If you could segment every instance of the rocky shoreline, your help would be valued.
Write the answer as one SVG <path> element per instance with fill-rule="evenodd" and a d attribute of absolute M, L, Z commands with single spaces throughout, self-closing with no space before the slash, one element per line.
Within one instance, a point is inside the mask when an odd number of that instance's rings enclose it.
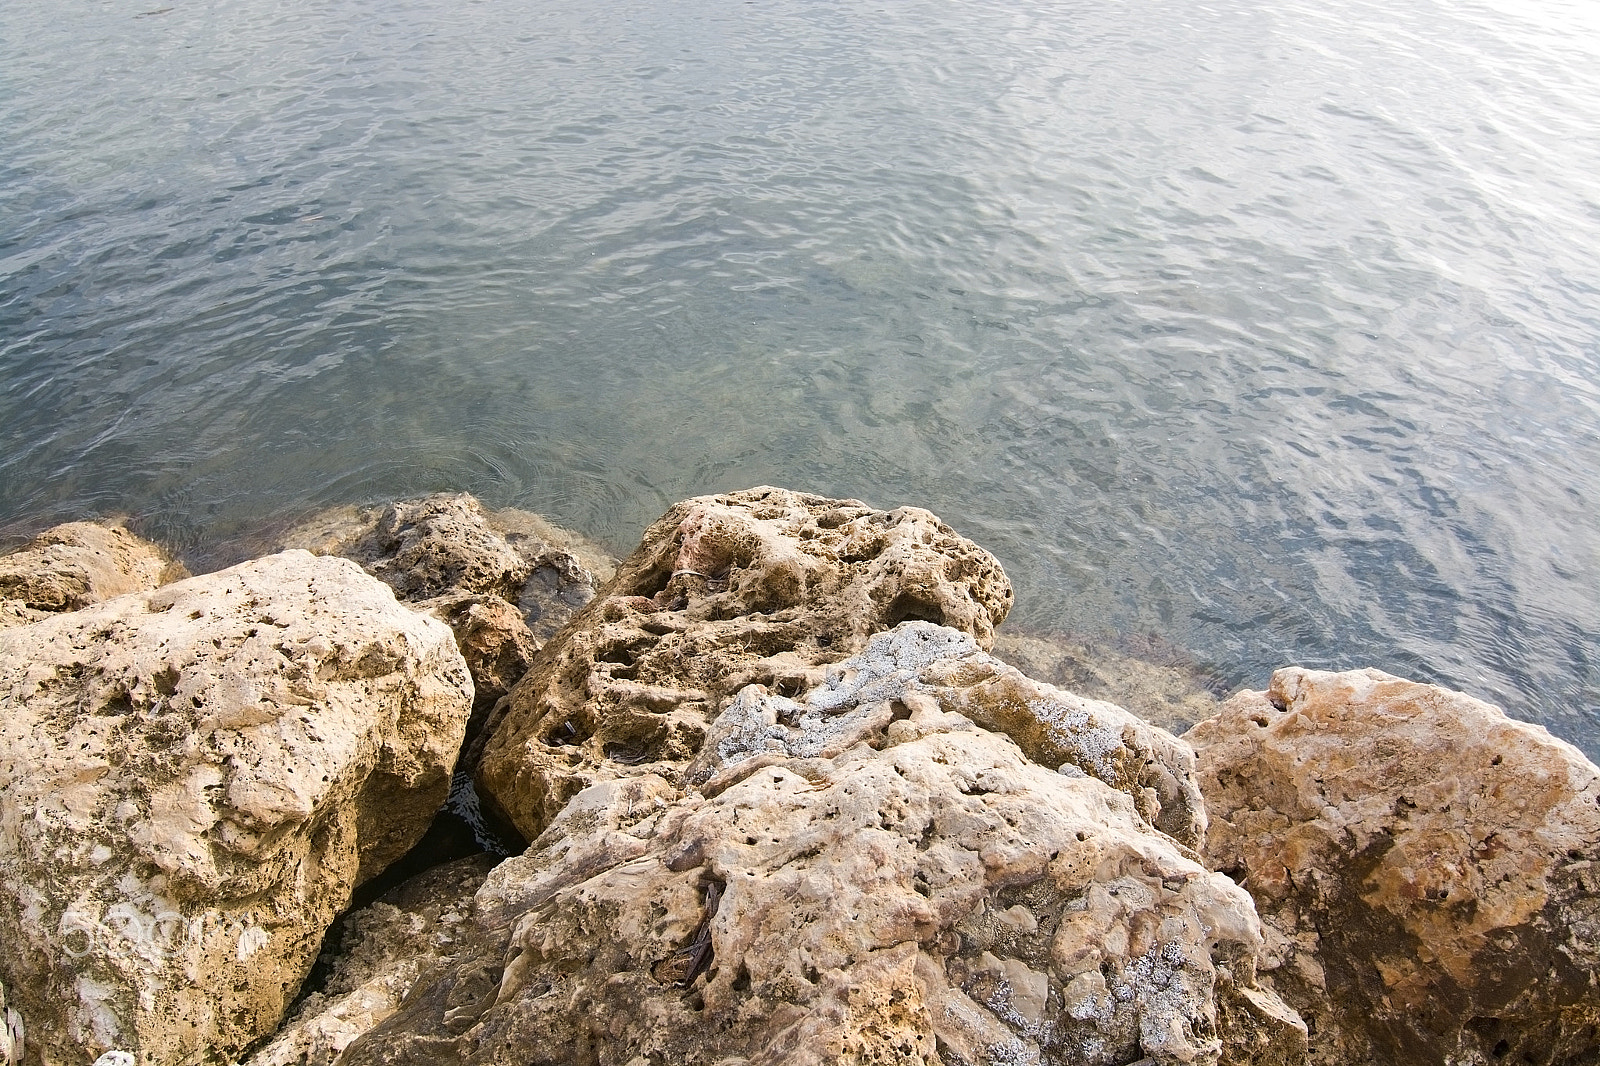
<path fill-rule="evenodd" d="M 764 1063 L 1091 1064 L 1600 1063 L 1600 771 L 1573 747 L 1468 696 L 1370 671 L 1278 670 L 1268 689 L 1218 701 L 1195 686 L 1131 683 L 1150 664 L 1087 665 L 1082 649 L 1003 631 L 1013 592 L 997 560 L 930 514 L 760 487 L 676 504 L 622 563 L 539 518 L 452 495 L 329 512 L 284 532 L 261 558 L 196 578 L 123 528 L 73 522 L 0 559 L 0 1060 L 31 1064 L 715 1064 Z"/>

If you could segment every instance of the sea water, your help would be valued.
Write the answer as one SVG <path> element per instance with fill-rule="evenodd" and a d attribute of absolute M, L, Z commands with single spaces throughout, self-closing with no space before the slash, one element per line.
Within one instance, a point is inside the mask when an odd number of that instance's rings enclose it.
<path fill-rule="evenodd" d="M 122 513 L 196 563 L 227 560 L 245 532 L 319 506 L 451 489 L 539 511 L 625 552 L 667 504 L 690 495 L 766 483 L 932 510 L 1000 556 L 1019 591 L 1013 625 L 1087 635 L 1144 634 L 1190 650 L 1230 684 L 1262 685 L 1275 665 L 1379 668 L 1468 690 L 1600 753 L 1600 11 L 1590 0 L 838 0 L 281 0 L 270 5 L 164 0 L 0 3 L 0 535 L 15 537 L 61 519 Z"/>

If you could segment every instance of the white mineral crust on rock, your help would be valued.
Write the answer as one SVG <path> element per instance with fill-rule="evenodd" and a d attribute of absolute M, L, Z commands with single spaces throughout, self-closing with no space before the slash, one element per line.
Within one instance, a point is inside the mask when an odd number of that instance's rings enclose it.
<path fill-rule="evenodd" d="M 323 933 L 358 884 L 398 857 L 420 836 L 445 794 L 473 696 L 466 667 L 446 626 L 397 604 L 391 591 L 350 562 L 292 551 L 0 632 L 0 976 L 28 1024 L 28 1062 L 83 1064 L 112 1049 L 131 1050 L 145 1063 L 219 1063 L 275 1026 L 316 955 Z"/>
<path fill-rule="evenodd" d="M 1194 754 L 1183 742 L 1113 704 L 1089 700 L 1033 680 L 980 650 L 972 636 L 927 622 L 906 622 L 892 631 L 874 636 L 862 653 L 828 670 L 823 683 L 798 700 L 772 694 L 760 686 L 745 687 L 715 721 L 700 752 L 686 771 L 686 781 L 714 792 L 731 776 L 749 771 L 751 758 L 774 752 L 785 757 L 832 757 L 878 729 L 903 738 L 916 730 L 914 726 L 890 724 L 928 698 L 1016 741 L 1033 761 L 1070 774 L 1089 774 L 1130 795 L 1142 817 L 1188 847 L 1199 847 L 1205 832 L 1205 809 L 1194 776 Z"/>

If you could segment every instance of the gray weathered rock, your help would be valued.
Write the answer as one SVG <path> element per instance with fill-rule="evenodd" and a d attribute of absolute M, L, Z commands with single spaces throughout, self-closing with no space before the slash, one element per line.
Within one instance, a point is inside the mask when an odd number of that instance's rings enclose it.
<path fill-rule="evenodd" d="M 656 763 L 681 767 L 698 752 L 707 724 L 728 697 L 746 684 L 758 683 L 792 694 L 814 686 L 826 665 L 859 651 L 871 635 L 908 619 L 933 621 L 970 633 L 986 647 L 1011 604 L 1012 591 L 997 560 L 925 511 L 909 507 L 885 513 L 865 505 L 773 488 L 756 489 L 680 502 L 646 531 L 641 545 L 518 685 L 495 722 L 477 770 L 478 785 L 532 839 L 574 794 L 596 781 L 657 771 Z"/>
<path fill-rule="evenodd" d="M 1543 1066 L 1600 1062 L 1600 770 L 1574 748 L 1469 696 L 1367 670 L 1338 674 L 1288 668 L 1274 674 L 1269 691 L 1241 693 L 1185 736 L 1198 751 L 1202 789 L 1212 816 L 1206 860 L 1242 883 L 1253 895 L 1267 931 L 1262 978 L 1314 1024 L 1313 1061 L 1324 1066 L 1349 1063 L 1443 1064 L 1534 1063 Z"/>
<path fill-rule="evenodd" d="M 907 713 L 908 701 L 930 698 L 985 728 L 1010 735 L 1032 761 L 1067 773 L 1092 775 L 1130 796 L 1141 817 L 1191 849 L 1201 847 L 1206 829 L 1205 809 L 1194 775 L 1194 755 L 1186 744 L 1115 705 L 1085 699 L 1035 681 L 980 650 L 972 637 L 944 627 L 912 622 L 872 638 L 863 653 L 828 671 L 825 681 L 798 702 L 754 686 L 744 689 L 716 719 L 700 752 L 684 774 L 688 784 L 714 791 L 729 772 L 744 772 L 752 759 L 775 751 L 780 756 L 832 757 Z M 897 736 L 913 727 L 895 726 Z"/>
<path fill-rule="evenodd" d="M 983 1066 L 1020 1063 L 1295 1064 L 1304 1059 L 1305 1027 L 1252 977 L 1261 934 L 1247 894 L 1145 823 L 1131 796 L 1086 773 L 1060 773 L 1030 761 L 1014 742 L 952 710 L 962 685 L 923 684 L 921 675 L 989 670 L 969 636 L 915 622 L 874 639 L 864 654 L 837 665 L 824 688 L 788 699 L 755 686 L 739 693 L 687 775 L 702 790 L 686 792 L 660 773 L 600 781 L 576 795 L 528 852 L 497 867 L 476 897 L 479 948 L 418 987 L 397 1013 L 348 1048 L 343 1064 L 704 1064 L 917 1063 Z"/>
<path fill-rule="evenodd" d="M 119 526 L 77 521 L 49 529 L 15 552 L 0 556 L 0 628 L 29 623 L 62 612 L 71 611 L 124 594 L 157 588 L 162 582 L 184 574 L 160 549 Z"/>
<path fill-rule="evenodd" d="M 316 955 L 323 932 L 357 885 L 403 853 L 421 834 L 444 797 L 470 706 L 471 680 L 445 626 L 396 603 L 390 590 L 347 561 L 287 553 L 103 603 L 0 633 L 0 978 L 28 1024 L 28 1062 L 81 1064 L 113 1048 L 135 1052 L 144 1063 L 218 1063 L 274 1027 Z"/>

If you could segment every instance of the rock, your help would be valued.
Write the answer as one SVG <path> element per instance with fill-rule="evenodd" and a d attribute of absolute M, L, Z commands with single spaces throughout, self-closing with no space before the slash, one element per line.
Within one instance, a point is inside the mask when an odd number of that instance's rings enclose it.
<path fill-rule="evenodd" d="M 1124 638 L 1111 642 L 1054 634 L 1016 632 L 1008 628 L 997 637 L 993 653 L 1028 676 L 1088 698 L 1112 703 L 1132 712 L 1163 729 L 1180 733 L 1217 712 L 1221 703 L 1212 687 L 1217 683 L 1187 653 L 1154 637 Z"/>
<path fill-rule="evenodd" d="M 183 571 L 158 548 L 119 526 L 86 522 L 73 522 L 51 528 L 17 551 L 0 557 L 0 628 L 30 623 L 57 613 L 76 610 L 123 594 L 154 589 L 164 581 L 183 576 Z"/>
<path fill-rule="evenodd" d="M 446 623 L 455 635 L 458 647 L 469 667 L 474 683 L 476 707 L 486 710 L 508 694 L 511 688 L 531 667 L 540 645 L 520 611 L 511 603 L 496 595 L 468 593 L 438 596 L 412 605 Z"/>
<path fill-rule="evenodd" d="M 594 596 L 598 574 L 609 577 L 615 563 L 594 545 L 525 511 L 488 512 L 468 494 L 440 494 L 379 507 L 334 509 L 307 520 L 280 537 L 282 547 L 301 547 L 319 554 L 349 557 L 394 588 L 398 597 L 450 624 L 473 674 L 477 707 L 486 712 L 527 671 L 541 642 L 549 638 Z"/>
<path fill-rule="evenodd" d="M 919 684 L 913 662 L 979 657 L 973 637 L 913 622 L 873 639 L 866 653 L 837 665 L 822 690 L 786 699 L 759 687 L 743 689 L 713 729 L 719 753 L 694 761 L 690 777 L 712 772 L 696 793 L 659 774 L 599 781 L 576 795 L 528 852 L 497 867 L 476 897 L 479 948 L 418 987 L 397 1013 L 347 1049 L 342 1064 L 675 1064 L 944 1063 L 1202 1064 L 1303 1062 L 1306 1033 L 1298 1018 L 1252 979 L 1261 933 L 1247 894 L 1144 823 L 1131 796 L 1087 774 L 1063 774 L 1031 762 L 1011 739 L 982 728 L 944 704 L 960 687 Z"/>
<path fill-rule="evenodd" d="M 1469 696 L 1370 670 L 1333 673 L 1286 668 L 1275 673 L 1268 692 L 1242 692 L 1185 737 L 1198 751 L 1202 787 L 1212 818 L 1205 858 L 1250 889 L 1268 931 L 1263 980 L 1312 1022 L 1314 1063 L 1589 1063 L 1600 1061 L 1600 771 L 1576 749 Z"/>
<path fill-rule="evenodd" d="M 395 602 L 391 591 L 350 562 L 294 551 L 92 606 L 0 634 L 0 942 L 0 976 L 29 1026 L 29 1061 L 82 1063 L 112 1049 L 136 1051 L 140 1062 L 220 1063 L 274 1027 L 313 961 L 327 924 L 348 904 L 352 888 L 404 853 L 423 832 L 445 795 L 470 705 L 470 679 L 446 627 Z"/>
<path fill-rule="evenodd" d="M 340 923 L 338 947 L 320 960 L 330 971 L 324 987 L 301 1000 L 293 1015 L 268 1044 L 243 1061 L 242 1066 L 331 1066 L 349 1044 L 393 1013 L 421 975 L 454 961 L 468 942 L 473 897 L 493 866 L 487 856 L 459 860 L 427 871 L 386 894 L 377 901 L 346 916 Z"/>
<path fill-rule="evenodd" d="M 879 511 L 862 504 L 772 488 L 760 488 L 680 502 L 646 531 L 642 543 L 605 589 L 572 620 L 498 712 L 477 768 L 478 785 L 531 840 L 573 795 L 597 781 L 681 767 L 698 752 L 709 721 L 738 688 L 756 682 L 790 695 L 814 686 L 826 665 L 858 652 L 872 634 L 913 618 L 953 626 L 988 647 L 1013 598 L 999 562 L 923 509 Z"/>
<path fill-rule="evenodd" d="M 973 637 L 928 623 L 905 623 L 890 633 L 874 636 L 862 654 L 829 671 L 825 682 L 798 702 L 751 685 L 716 719 L 700 752 L 683 775 L 688 784 L 714 791 L 732 767 L 748 767 L 748 760 L 776 750 L 785 756 L 831 757 L 860 742 L 868 732 L 887 727 L 896 715 L 904 718 L 913 702 L 929 698 L 983 727 L 1010 736 L 1032 761 L 1072 775 L 1092 775 L 1130 796 L 1142 819 L 1192 849 L 1202 846 L 1206 824 L 1205 808 L 1194 774 L 1195 756 L 1185 743 L 1112 704 L 1088 700 L 1035 681 L 979 649 Z M 853 704 L 868 709 L 864 714 L 843 714 L 840 709 Z M 894 726 L 895 736 L 904 737 L 913 727 Z"/>
<path fill-rule="evenodd" d="M 22 1061 L 25 1035 L 24 1026 L 21 1016 L 7 1004 L 4 984 L 0 981 L 0 1062 L 7 1066 L 16 1066 Z"/>

